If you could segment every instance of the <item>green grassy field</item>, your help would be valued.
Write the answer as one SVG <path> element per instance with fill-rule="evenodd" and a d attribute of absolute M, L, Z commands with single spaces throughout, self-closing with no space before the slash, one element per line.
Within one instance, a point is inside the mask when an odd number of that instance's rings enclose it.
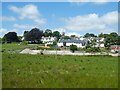
<path fill-rule="evenodd" d="M 23 45 L 19 43 L 12 43 L 8 44 L 2 44 L 2 50 L 4 50 L 4 52 L 10 52 L 14 53 L 12 52 L 18 53 L 24 49 L 26 48 L 30 48 L 33 49 L 39 45 L 37 44 L 31 44 Z"/>
<path fill-rule="evenodd" d="M 57 58 L 53 55 L 34 55 L 22 54 L 8 53 L 4 52 L 2 56 L 3 56 L 2 63 L 2 73 L 3 77 L 2 78 L 3 88 L 48 88 L 117 88 L 118 86 L 118 57 L 104 56 L 57 56 Z"/>

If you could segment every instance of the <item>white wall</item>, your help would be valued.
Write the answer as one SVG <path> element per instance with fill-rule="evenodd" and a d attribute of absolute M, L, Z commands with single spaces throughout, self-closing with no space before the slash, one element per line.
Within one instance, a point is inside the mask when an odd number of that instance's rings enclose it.
<path fill-rule="evenodd" d="M 76 43 L 66 43 L 66 47 L 67 45 L 68 47 L 73 44 L 74 45 L 75 45 L 79 48 L 84 48 L 86 46 L 82 46 L 81 42 L 80 44 Z M 57 43 L 58 47 L 64 46 L 63 45 L 63 43 Z"/>
<path fill-rule="evenodd" d="M 53 42 L 57 39 L 54 37 L 42 37 L 41 41 L 44 43 L 49 42 Z"/>
<path fill-rule="evenodd" d="M 100 47 L 104 47 L 104 44 L 100 44 Z"/>
<path fill-rule="evenodd" d="M 57 43 L 58 48 L 59 47 L 63 46 L 63 43 Z"/>

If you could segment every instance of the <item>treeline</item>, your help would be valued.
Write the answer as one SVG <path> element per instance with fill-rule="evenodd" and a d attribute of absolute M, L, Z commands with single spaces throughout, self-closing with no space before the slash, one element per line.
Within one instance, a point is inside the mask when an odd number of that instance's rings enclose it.
<path fill-rule="evenodd" d="M 87 38 L 88 37 L 92 37 L 105 38 L 105 41 L 103 42 L 106 48 L 107 46 L 108 48 L 112 45 L 120 45 L 120 36 L 115 32 L 113 32 L 109 34 L 104 34 L 102 33 L 97 36 L 93 34 L 91 34 L 87 33 L 83 36 Z M 93 45 L 95 41 L 93 39 Z M 89 43 L 89 45 L 90 45 L 90 44 Z M 89 47 L 89 46 L 88 45 L 88 47 Z"/>
<path fill-rule="evenodd" d="M 24 31 L 23 36 L 17 36 L 17 33 L 15 32 L 9 32 L 3 36 L 4 37 L 0 39 L 2 43 L 8 42 L 6 43 L 17 42 L 21 42 L 24 36 L 24 40 L 27 41 L 33 41 L 39 43 L 41 43 L 41 38 L 42 36 L 47 37 L 56 37 L 57 39 L 57 41 L 62 38 L 63 39 L 69 39 L 77 37 L 78 36 L 73 35 L 69 36 L 62 36 L 59 31 L 56 31 L 52 32 L 52 30 L 48 29 L 47 29 L 43 32 L 44 31 L 37 28 L 34 28 L 29 31 Z M 113 32 L 109 34 L 104 34 L 102 33 L 98 35 L 96 35 L 92 33 L 87 33 L 82 37 L 87 38 L 94 37 L 98 38 L 96 37 L 101 38 L 105 38 L 105 42 L 104 43 L 106 47 L 110 47 L 110 45 L 120 45 L 120 36 L 115 32 Z"/>
<path fill-rule="evenodd" d="M 12 42 L 21 42 L 23 37 L 24 37 L 24 40 L 27 41 L 32 41 L 40 43 L 41 42 L 41 38 L 42 36 L 46 37 L 50 37 L 48 36 L 52 37 L 56 37 L 58 41 L 60 39 L 61 35 L 59 31 L 56 31 L 52 32 L 52 30 L 48 29 L 45 30 L 45 32 L 42 32 L 44 31 L 37 28 L 34 28 L 30 31 L 24 31 L 23 36 L 17 36 L 17 33 L 15 32 L 9 32 L 3 36 L 4 37 L 0 40 L 3 42 L 11 43 Z"/>

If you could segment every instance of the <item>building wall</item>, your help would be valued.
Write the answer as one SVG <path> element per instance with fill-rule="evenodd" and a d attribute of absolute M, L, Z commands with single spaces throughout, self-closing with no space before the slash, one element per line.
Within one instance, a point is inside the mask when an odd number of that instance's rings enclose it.
<path fill-rule="evenodd" d="M 104 44 L 100 44 L 100 47 L 104 48 L 105 47 Z"/>
<path fill-rule="evenodd" d="M 96 43 L 95 47 L 99 47 L 104 48 L 104 44 L 102 44 Z M 92 47 L 94 47 L 93 45 Z"/>
<path fill-rule="evenodd" d="M 53 42 L 57 39 L 54 37 L 42 37 L 41 41 L 44 43 L 49 42 Z"/>
<path fill-rule="evenodd" d="M 68 47 L 73 44 L 74 45 L 75 45 L 79 48 L 84 48 L 86 46 L 82 46 L 81 42 L 80 44 L 78 43 L 66 43 L 66 47 L 67 45 Z M 57 43 L 58 47 L 64 46 L 63 45 L 63 43 Z"/>
<path fill-rule="evenodd" d="M 116 51 L 120 51 L 120 45 L 111 45 L 111 50 Z"/>
<path fill-rule="evenodd" d="M 63 46 L 63 43 L 57 43 L 58 48 L 59 47 Z"/>

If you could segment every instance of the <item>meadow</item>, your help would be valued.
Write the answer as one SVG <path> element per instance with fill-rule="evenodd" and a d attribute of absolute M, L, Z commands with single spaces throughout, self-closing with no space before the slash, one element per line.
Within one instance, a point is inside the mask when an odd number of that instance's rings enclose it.
<path fill-rule="evenodd" d="M 28 48 L 33 49 L 34 49 L 38 46 L 40 45 L 38 44 L 28 44 L 26 45 L 18 43 L 11 43 L 7 44 L 2 44 L 2 51 L 7 52 L 14 53 L 18 53 L 24 49 Z"/>
<path fill-rule="evenodd" d="M 118 88 L 118 57 L 106 56 L 64 56 L 46 55 L 42 55 L 36 54 L 38 55 L 21 54 L 4 52 L 2 54 L 2 87 L 5 88 Z"/>

